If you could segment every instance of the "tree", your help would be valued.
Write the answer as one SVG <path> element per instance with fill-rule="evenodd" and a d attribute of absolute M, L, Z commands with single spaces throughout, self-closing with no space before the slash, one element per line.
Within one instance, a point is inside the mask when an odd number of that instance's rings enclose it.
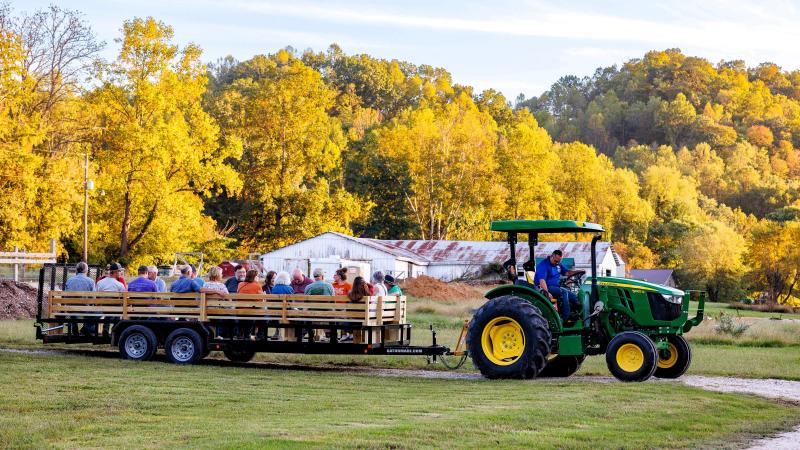
<path fill-rule="evenodd" d="M 138 18 L 124 23 L 120 55 L 102 74 L 102 85 L 90 96 L 96 112 L 98 130 L 93 151 L 93 161 L 97 166 L 99 195 L 93 203 L 93 241 L 104 250 L 106 257 L 118 257 L 123 263 L 147 256 L 167 260 L 172 252 L 197 247 L 203 242 L 217 238 L 212 220 L 202 214 L 202 202 L 199 195 L 219 185 L 235 191 L 241 183 L 236 173 L 224 162 L 228 158 L 238 158 L 241 151 L 236 141 L 226 141 L 221 137 L 218 125 L 202 108 L 201 101 L 207 80 L 205 67 L 200 61 L 200 49 L 190 43 L 181 50 L 171 42 L 173 35 L 172 28 L 151 18 Z"/>
<path fill-rule="evenodd" d="M 696 116 L 696 112 L 691 103 L 687 101 L 686 96 L 682 93 L 678 93 L 673 101 L 667 102 L 662 102 L 656 114 L 656 123 L 664 131 L 668 143 L 674 147 L 682 143 L 681 139 L 687 135 L 695 121 Z"/>
<path fill-rule="evenodd" d="M 496 165 L 495 152 L 496 124 L 489 114 L 479 111 L 467 94 L 461 94 L 454 102 L 405 111 L 384 127 L 374 130 L 374 139 L 370 141 L 376 153 L 383 154 L 406 167 L 411 178 L 411 185 L 407 188 L 399 186 L 418 226 L 420 239 L 445 239 L 451 236 L 457 222 L 466 212 L 497 201 L 499 192 L 497 184 L 492 181 Z M 480 230 L 464 230 L 463 234 Z M 480 228 L 486 228 L 487 224 L 483 223 Z"/>
<path fill-rule="evenodd" d="M 246 186 L 239 199 L 244 205 L 236 233 L 243 249 L 269 249 L 283 246 L 325 231 L 349 232 L 350 223 L 365 217 L 371 205 L 358 199 L 344 189 L 341 154 L 346 142 L 340 122 L 327 114 L 335 100 L 335 91 L 326 85 L 318 73 L 284 50 L 269 56 L 257 56 L 236 68 L 237 76 L 230 84 L 222 87 L 213 101 L 215 113 L 227 131 L 241 136 L 244 152 L 238 167 Z"/>
<path fill-rule="evenodd" d="M 751 245 L 748 254 L 748 260 L 752 265 L 751 276 L 756 288 L 762 290 L 766 295 L 767 300 L 772 303 L 784 303 L 793 296 L 800 277 L 800 249 L 797 245 L 800 234 L 800 222 L 792 221 L 782 223 L 767 221 L 763 221 L 753 232 Z"/>
<path fill-rule="evenodd" d="M 738 300 L 745 292 L 742 280 L 745 270 L 742 260 L 747 250 L 745 238 L 730 227 L 718 221 L 712 221 L 693 232 L 684 240 L 679 249 L 683 263 L 678 272 L 683 287 L 706 290 L 709 294 L 710 300 L 714 302 L 724 301 L 728 302 Z"/>

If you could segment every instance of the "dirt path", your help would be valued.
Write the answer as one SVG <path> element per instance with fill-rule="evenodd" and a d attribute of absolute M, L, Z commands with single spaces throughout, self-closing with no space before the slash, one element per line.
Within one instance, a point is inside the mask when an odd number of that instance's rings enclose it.
<path fill-rule="evenodd" d="M 800 381 L 792 381 L 772 379 L 744 379 L 740 378 L 688 375 L 677 380 L 685 385 L 718 392 L 751 394 L 784 401 L 800 405 Z M 267 362 L 234 363 L 221 358 L 208 358 L 203 360 L 202 364 L 223 366 L 250 367 L 256 366 L 267 369 L 345 372 L 357 374 L 367 374 L 390 377 L 406 377 L 436 379 L 459 379 L 482 380 L 482 376 L 477 373 L 471 373 L 429 370 L 399 369 L 328 365 L 311 365 L 283 364 Z M 754 441 L 747 450 L 787 450 L 800 449 L 800 425 L 793 430 L 773 437 Z M 0 348 L 0 352 L 13 353 L 67 355 L 119 358 L 118 352 L 99 350 L 47 350 Z M 618 383 L 613 377 L 598 376 L 577 376 L 570 379 L 579 382 Z M 670 383 L 675 381 L 653 380 L 657 382 Z"/>

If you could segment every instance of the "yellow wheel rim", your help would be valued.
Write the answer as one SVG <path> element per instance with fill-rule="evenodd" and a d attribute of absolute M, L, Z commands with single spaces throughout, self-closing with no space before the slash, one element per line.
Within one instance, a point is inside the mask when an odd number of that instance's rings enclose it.
<path fill-rule="evenodd" d="M 490 361 L 497 365 L 506 366 L 515 363 L 523 354 L 525 347 L 525 335 L 519 323 L 513 319 L 503 316 L 492 319 L 484 328 L 482 334 L 481 343 L 483 352 Z"/>
<path fill-rule="evenodd" d="M 659 355 L 658 367 L 665 369 L 669 368 L 675 365 L 677 361 L 678 357 L 678 353 L 677 348 L 672 342 L 668 344 L 669 358 L 663 358 Z"/>
<path fill-rule="evenodd" d="M 625 343 L 616 351 L 616 360 L 617 364 L 623 371 L 632 373 L 641 369 L 644 363 L 644 353 L 640 347 L 631 343 Z"/>

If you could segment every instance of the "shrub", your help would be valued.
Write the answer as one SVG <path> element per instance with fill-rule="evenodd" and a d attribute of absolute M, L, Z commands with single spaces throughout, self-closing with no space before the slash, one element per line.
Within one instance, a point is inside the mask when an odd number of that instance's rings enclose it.
<path fill-rule="evenodd" d="M 749 327 L 749 325 L 745 324 L 731 316 L 721 313 L 718 319 L 718 323 L 715 327 L 715 331 L 720 334 L 726 334 L 735 337 L 740 337 Z"/>

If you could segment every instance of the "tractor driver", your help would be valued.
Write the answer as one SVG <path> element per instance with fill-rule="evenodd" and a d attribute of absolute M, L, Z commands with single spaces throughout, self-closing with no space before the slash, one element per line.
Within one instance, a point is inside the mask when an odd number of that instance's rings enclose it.
<path fill-rule="evenodd" d="M 576 294 L 569 290 L 560 286 L 560 275 L 570 276 L 574 271 L 567 271 L 561 263 L 562 257 L 562 252 L 557 249 L 550 255 L 537 264 L 534 279 L 534 284 L 541 288 L 548 297 L 552 300 L 555 298 L 559 298 L 560 314 L 564 323 L 569 317 L 571 309 L 570 304 L 579 305 Z"/>

